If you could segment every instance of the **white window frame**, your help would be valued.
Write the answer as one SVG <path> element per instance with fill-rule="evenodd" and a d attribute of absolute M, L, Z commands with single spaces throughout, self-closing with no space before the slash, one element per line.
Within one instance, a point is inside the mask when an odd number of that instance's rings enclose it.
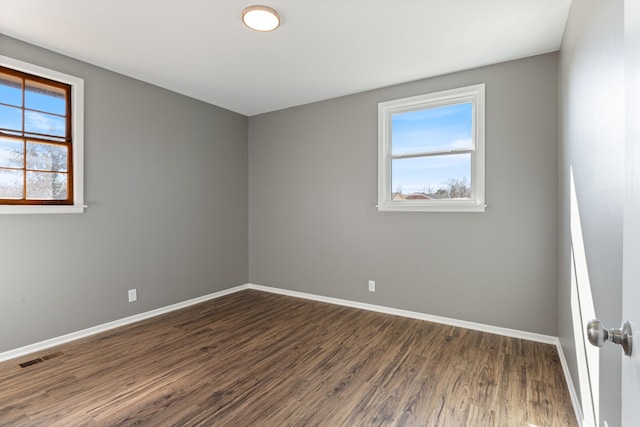
<path fill-rule="evenodd" d="M 83 162 L 84 156 L 84 80 L 80 78 L 8 57 L 0 55 L 0 65 L 22 72 L 67 84 L 71 86 L 72 127 L 72 134 L 73 148 L 72 152 L 74 205 L 0 205 L 0 214 L 28 214 L 61 213 L 83 213 L 85 208 L 84 201 L 84 166 Z"/>
<path fill-rule="evenodd" d="M 484 212 L 486 207 L 485 200 L 485 83 L 416 96 L 378 103 L 378 203 L 377 207 L 379 211 L 445 212 Z M 467 150 L 455 150 L 444 152 L 440 155 L 459 153 L 471 153 L 471 197 L 467 199 L 413 200 L 392 200 L 392 160 L 405 157 L 392 155 L 392 114 L 408 112 L 469 102 L 472 104 L 472 148 Z"/>

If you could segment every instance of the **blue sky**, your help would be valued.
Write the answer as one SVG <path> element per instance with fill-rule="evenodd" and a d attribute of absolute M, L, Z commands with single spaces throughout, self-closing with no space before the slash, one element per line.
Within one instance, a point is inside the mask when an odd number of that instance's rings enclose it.
<path fill-rule="evenodd" d="M 472 107 L 471 103 L 453 105 L 393 114 L 392 119 L 392 155 L 421 154 L 472 148 Z M 435 192 L 451 179 L 465 179 L 470 183 L 470 153 L 455 154 L 401 159 L 392 160 L 392 192 L 401 188 L 404 194 L 415 192 Z"/>
<path fill-rule="evenodd" d="M 66 101 L 62 92 L 43 92 L 35 82 L 31 87 L 28 81 L 24 97 L 24 103 L 26 108 L 39 111 L 25 110 L 24 125 L 24 131 L 65 137 L 65 125 Z M 21 80 L 5 75 L 0 75 L 0 127 L 21 132 L 23 119 Z M 0 167 L 20 168 L 24 166 L 23 161 L 19 162 L 15 159 L 21 159 L 24 152 L 24 146 L 22 140 L 9 138 L 0 138 Z M 27 167 L 35 169 L 47 169 L 51 167 L 46 164 L 47 153 L 53 150 L 66 150 L 61 147 L 49 144 L 29 143 L 27 149 L 31 156 L 27 156 Z M 24 171 L 16 170 L 0 169 L 0 185 L 18 188 L 20 195 Z"/>
<path fill-rule="evenodd" d="M 63 93 L 44 93 L 40 90 L 29 90 L 29 82 L 25 94 L 25 107 L 36 111 L 26 111 L 25 116 L 25 130 L 37 133 L 44 133 L 59 136 L 64 136 L 65 128 L 65 122 L 64 115 L 66 111 L 66 105 Z M 3 74 L 0 78 L 0 116 L 0 127 L 22 131 L 22 109 L 14 107 L 22 107 L 22 88 L 15 85 L 20 81 Z"/>

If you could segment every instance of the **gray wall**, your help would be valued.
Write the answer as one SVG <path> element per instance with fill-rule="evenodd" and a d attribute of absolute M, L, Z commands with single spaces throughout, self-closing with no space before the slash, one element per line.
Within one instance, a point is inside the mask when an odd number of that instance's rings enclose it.
<path fill-rule="evenodd" d="M 0 215 L 0 269 L 0 352 L 242 284 L 248 282 L 247 187 L 247 117 L 239 115 L 0 35 L 0 54 L 85 78 L 85 200 L 89 207 L 84 214 L 52 215 Z M 127 301 L 127 291 L 137 287 L 139 300 L 131 305 Z"/>
<path fill-rule="evenodd" d="M 549 54 L 339 98 L 249 118 L 249 276 L 251 283 L 381 305 L 556 336 L 557 224 L 557 153 L 558 131 L 557 86 L 557 54 Z M 486 198 L 488 207 L 485 213 L 402 213 L 377 211 L 377 103 L 486 81 Z M 367 292 L 367 279 L 376 280 L 376 293 Z"/>
<path fill-rule="evenodd" d="M 560 220 L 558 300 L 558 333 L 569 364 L 575 387 L 579 390 L 571 316 L 570 293 L 569 168 L 573 168 L 587 261 L 596 314 L 609 327 L 619 327 L 621 320 L 622 247 L 622 203 L 624 176 L 624 78 L 623 1 L 573 0 L 560 54 L 560 111 L 561 115 L 560 154 Z M 606 419 L 611 426 L 620 425 L 620 350 L 614 346 L 606 346 L 600 350 L 600 400 L 601 422 Z"/>
<path fill-rule="evenodd" d="M 387 306 L 550 335 L 556 335 L 557 217 L 558 54 L 549 54 L 382 89 L 248 118 L 6 37 L 0 37 L 0 53 L 86 79 L 85 196 L 90 208 L 82 215 L 1 215 L 0 232 L 5 242 L 0 251 L 3 272 L 0 318 L 0 352 L 244 283 L 254 283 Z M 481 82 L 487 84 L 487 211 L 483 213 L 382 213 L 375 210 L 377 177 L 377 102 L 467 85 Z M 125 290 L 137 287 L 140 301 L 129 305 Z M 366 291 L 369 278 L 377 281 L 377 293 Z"/>

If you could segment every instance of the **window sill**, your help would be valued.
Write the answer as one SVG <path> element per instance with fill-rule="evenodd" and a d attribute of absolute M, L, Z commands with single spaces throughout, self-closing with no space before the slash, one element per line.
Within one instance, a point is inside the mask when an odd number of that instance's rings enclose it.
<path fill-rule="evenodd" d="M 486 204 L 466 201 L 460 202 L 441 203 L 435 204 L 429 204 L 410 202 L 398 202 L 390 202 L 380 203 L 377 207 L 378 211 L 414 212 L 485 212 Z"/>
<path fill-rule="evenodd" d="M 0 205 L 0 214 L 60 214 L 79 213 L 83 213 L 87 206 L 48 206 L 4 205 Z"/>

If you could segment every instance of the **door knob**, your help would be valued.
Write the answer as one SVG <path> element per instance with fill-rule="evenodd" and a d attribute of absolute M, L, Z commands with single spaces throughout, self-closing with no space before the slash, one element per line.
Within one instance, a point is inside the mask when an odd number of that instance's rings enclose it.
<path fill-rule="evenodd" d="M 592 319 L 587 324 L 587 334 L 589 342 L 596 347 L 602 347 L 606 341 L 610 341 L 614 343 L 622 346 L 625 355 L 630 356 L 632 352 L 632 331 L 630 323 L 626 321 L 623 322 L 620 329 L 607 329 L 600 320 Z"/>

